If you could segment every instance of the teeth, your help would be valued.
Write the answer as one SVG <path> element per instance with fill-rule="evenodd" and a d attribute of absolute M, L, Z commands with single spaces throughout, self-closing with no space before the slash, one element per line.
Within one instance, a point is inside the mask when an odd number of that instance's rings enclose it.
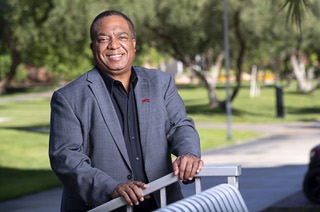
<path fill-rule="evenodd" d="M 116 54 L 118 55 L 111 55 L 108 57 L 113 58 L 121 57 L 121 54 Z"/>

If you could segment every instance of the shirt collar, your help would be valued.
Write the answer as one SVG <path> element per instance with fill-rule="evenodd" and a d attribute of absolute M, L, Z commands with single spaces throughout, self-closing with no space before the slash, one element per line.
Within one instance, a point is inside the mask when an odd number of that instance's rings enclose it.
<path fill-rule="evenodd" d="M 101 70 L 97 67 L 98 70 L 104 81 L 109 92 L 112 93 L 114 84 L 119 81 L 114 79 L 111 77 L 106 73 Z M 130 83 L 130 87 L 135 88 L 136 83 L 137 85 L 138 78 L 135 70 L 132 66 L 131 70 Z"/>

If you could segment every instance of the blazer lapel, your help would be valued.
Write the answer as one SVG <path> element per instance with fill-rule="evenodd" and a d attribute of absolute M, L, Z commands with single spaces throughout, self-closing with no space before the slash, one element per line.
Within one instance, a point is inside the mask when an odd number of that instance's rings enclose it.
<path fill-rule="evenodd" d="M 146 77 L 142 76 L 141 76 L 137 73 L 139 77 L 138 82 L 135 89 L 135 94 L 138 113 L 139 124 L 140 128 L 140 132 L 141 146 L 143 151 L 144 157 L 147 153 L 147 144 L 149 120 L 150 106 L 152 104 L 152 100 L 150 96 L 149 87 L 149 83 Z"/>
<path fill-rule="evenodd" d="M 131 168 L 128 155 L 126 148 L 124 139 L 120 124 L 115 110 L 112 101 L 105 85 L 98 71 L 99 70 L 94 69 L 88 73 L 87 80 L 89 83 L 90 81 L 89 86 L 91 89 L 98 103 L 101 113 L 110 133 L 112 136 L 119 150 L 123 156 L 127 163 L 130 168 Z"/>

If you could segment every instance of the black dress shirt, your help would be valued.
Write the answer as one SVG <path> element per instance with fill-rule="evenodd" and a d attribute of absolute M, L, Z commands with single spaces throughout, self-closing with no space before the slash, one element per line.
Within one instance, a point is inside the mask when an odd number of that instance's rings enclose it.
<path fill-rule="evenodd" d="M 148 180 L 145 173 L 143 156 L 141 147 L 139 125 L 137 107 L 134 92 L 135 85 L 137 84 L 138 79 L 135 71 L 132 67 L 129 90 L 128 93 L 121 82 L 112 78 L 107 74 L 99 70 L 100 74 L 102 77 L 110 94 L 110 96 L 117 114 L 122 130 L 125 142 L 126 148 L 128 153 L 131 166 L 133 170 L 134 181 L 141 181 L 148 184 Z M 138 207 L 134 206 L 134 211 L 149 211 L 153 210 L 157 208 L 156 204 L 152 195 L 151 199 L 143 201 Z"/>
<path fill-rule="evenodd" d="M 107 74 L 101 71 L 99 72 L 103 78 L 105 83 L 108 90 L 119 120 L 122 130 L 126 146 L 130 161 L 131 166 L 133 170 L 134 178 L 133 180 L 148 183 L 144 169 L 143 161 L 143 157 L 141 147 L 139 127 L 138 117 L 135 98 L 134 89 L 138 79 L 133 68 L 131 73 L 129 92 L 127 93 L 124 87 L 121 82 L 112 78 Z"/>

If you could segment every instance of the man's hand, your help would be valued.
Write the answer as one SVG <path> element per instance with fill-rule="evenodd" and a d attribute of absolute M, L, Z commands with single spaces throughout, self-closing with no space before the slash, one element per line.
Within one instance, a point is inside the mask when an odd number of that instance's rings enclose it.
<path fill-rule="evenodd" d="M 139 201 L 144 201 L 144 198 L 142 194 L 141 189 L 143 189 L 147 188 L 147 184 L 144 183 L 139 181 L 128 181 L 128 182 L 118 185 L 114 191 L 113 192 L 111 196 L 112 199 L 122 196 L 125 200 L 130 206 L 133 206 L 133 204 L 138 205 L 139 205 Z M 149 196 L 145 197 L 148 198 L 148 197 Z"/>
<path fill-rule="evenodd" d="M 192 180 L 196 174 L 200 173 L 201 170 L 204 164 L 204 163 L 201 159 L 191 155 L 182 155 L 184 156 L 179 156 L 173 163 L 173 167 L 174 175 L 177 176 L 178 176 L 179 180 L 183 181 Z"/>

